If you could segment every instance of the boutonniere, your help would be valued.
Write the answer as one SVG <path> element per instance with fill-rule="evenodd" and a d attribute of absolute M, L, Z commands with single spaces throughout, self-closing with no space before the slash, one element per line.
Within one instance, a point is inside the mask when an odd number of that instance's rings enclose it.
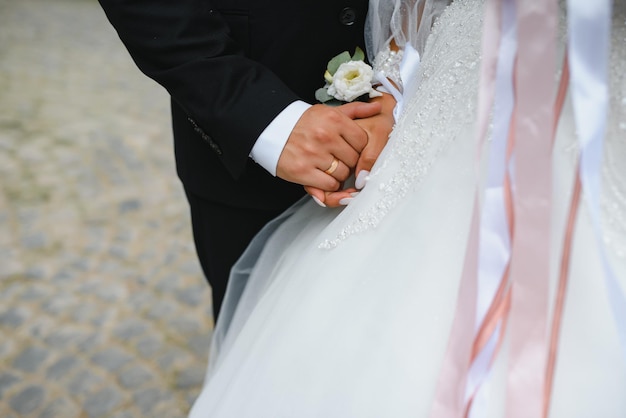
<path fill-rule="evenodd" d="M 365 101 L 369 98 L 381 96 L 382 94 L 374 89 L 372 85 L 374 74 L 372 67 L 364 62 L 365 54 L 358 46 L 352 56 L 346 51 L 334 57 L 328 62 L 327 69 L 324 74 L 324 78 L 326 82 L 324 86 L 316 91 L 315 95 L 316 99 L 322 103 L 334 105 L 357 100 Z"/>

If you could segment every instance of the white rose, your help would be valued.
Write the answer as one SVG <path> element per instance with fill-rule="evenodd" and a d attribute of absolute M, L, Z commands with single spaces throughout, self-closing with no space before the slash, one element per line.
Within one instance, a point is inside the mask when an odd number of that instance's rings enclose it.
<path fill-rule="evenodd" d="M 340 65 L 333 76 L 332 82 L 328 88 L 327 93 L 332 96 L 341 101 L 350 102 L 363 95 L 369 93 L 370 97 L 375 97 L 381 94 L 373 89 L 371 83 L 373 76 L 373 72 L 372 67 L 362 61 L 349 61 Z"/>

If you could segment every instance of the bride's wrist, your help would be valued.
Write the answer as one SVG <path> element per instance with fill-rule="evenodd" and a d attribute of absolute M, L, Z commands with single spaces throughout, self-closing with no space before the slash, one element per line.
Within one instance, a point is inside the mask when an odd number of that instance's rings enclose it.
<path fill-rule="evenodd" d="M 400 74 L 400 64 L 402 61 L 403 52 L 400 48 L 398 50 L 394 43 L 392 46 L 388 46 L 377 54 L 374 60 L 373 66 L 374 72 L 378 78 L 383 77 L 387 79 L 398 91 L 402 92 L 402 82 Z M 374 87 L 379 90 L 383 83 L 377 83 Z"/>

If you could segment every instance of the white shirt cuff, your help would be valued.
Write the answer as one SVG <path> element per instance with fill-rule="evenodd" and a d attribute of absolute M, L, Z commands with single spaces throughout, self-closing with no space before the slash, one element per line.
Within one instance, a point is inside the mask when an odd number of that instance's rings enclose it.
<path fill-rule="evenodd" d="M 302 101 L 295 101 L 285 108 L 282 112 L 278 114 L 259 136 L 251 151 L 250 156 L 257 163 L 274 176 L 276 176 L 277 163 L 284 147 L 295 125 L 302 115 L 311 105 Z"/>

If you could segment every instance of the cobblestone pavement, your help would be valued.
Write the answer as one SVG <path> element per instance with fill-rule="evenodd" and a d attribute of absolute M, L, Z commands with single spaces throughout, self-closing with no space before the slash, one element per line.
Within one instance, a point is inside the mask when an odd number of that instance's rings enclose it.
<path fill-rule="evenodd" d="M 186 201 L 174 169 L 167 96 L 163 90 L 137 70 L 95 0 L 0 0 L 0 417 L 70 418 L 75 417 L 183 417 L 201 387 L 211 329 L 210 290 L 202 278 L 193 248 Z"/>

